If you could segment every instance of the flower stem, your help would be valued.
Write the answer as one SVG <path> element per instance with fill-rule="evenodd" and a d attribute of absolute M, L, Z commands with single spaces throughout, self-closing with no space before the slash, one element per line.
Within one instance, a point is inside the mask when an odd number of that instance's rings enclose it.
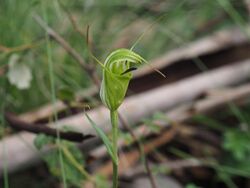
<path fill-rule="evenodd" d="M 112 126 L 112 137 L 113 149 L 114 155 L 116 160 L 114 161 L 113 159 L 113 188 L 118 188 L 118 151 L 117 146 L 118 130 L 118 113 L 115 109 L 115 111 L 110 111 L 111 122 Z"/>

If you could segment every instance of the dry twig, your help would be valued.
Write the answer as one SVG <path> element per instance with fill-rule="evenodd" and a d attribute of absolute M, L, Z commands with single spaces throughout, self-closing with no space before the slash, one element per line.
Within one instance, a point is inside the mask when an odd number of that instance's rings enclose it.
<path fill-rule="evenodd" d="M 36 21 L 48 34 L 50 36 L 68 52 L 83 68 L 93 80 L 96 84 L 98 83 L 99 85 L 99 80 L 92 65 L 90 64 L 85 63 L 85 62 L 81 56 L 66 40 L 57 33 L 43 21 L 41 17 L 35 14 L 34 13 L 33 17 Z"/>
<path fill-rule="evenodd" d="M 44 125 L 27 123 L 21 120 L 17 117 L 14 115 L 10 113 L 5 113 L 5 118 L 14 129 L 27 131 L 33 133 L 39 134 L 42 133 L 48 135 L 48 136 L 57 137 L 57 130 L 46 126 Z M 84 134 L 71 131 L 63 132 L 64 131 L 59 131 L 60 138 L 70 141 L 77 142 L 82 142 L 95 136 L 92 135 L 84 135 Z"/>

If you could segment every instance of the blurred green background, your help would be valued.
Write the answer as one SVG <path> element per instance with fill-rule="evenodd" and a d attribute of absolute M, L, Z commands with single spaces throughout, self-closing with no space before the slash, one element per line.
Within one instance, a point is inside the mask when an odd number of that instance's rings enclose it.
<path fill-rule="evenodd" d="M 119 47 L 123 47 L 127 48 L 131 47 L 141 34 L 147 30 L 145 34 L 136 47 L 135 51 L 141 54 L 148 60 L 155 58 L 171 49 L 181 46 L 188 42 L 217 30 L 238 24 L 226 13 L 224 8 L 215 0 L 170 0 L 166 1 L 160 0 L 155 1 L 145 0 L 136 2 L 131 0 L 123 1 L 101 1 L 87 0 L 83 1 L 77 0 L 72 1 L 60 0 L 55 0 L 51 1 L 47 0 L 40 1 L 30 0 L 0 0 L 0 45 L 2 46 L 0 56 L 0 66 L 3 67 L 7 65 L 13 55 L 18 55 L 18 62 L 27 65 L 31 72 L 32 76 L 30 87 L 21 90 L 1 77 L 1 89 L 5 81 L 6 89 L 5 104 L 9 109 L 18 113 L 34 109 L 51 100 L 51 92 L 49 78 L 48 62 L 45 39 L 45 32 L 36 22 L 33 18 L 34 15 L 38 15 L 47 20 L 48 25 L 50 26 L 76 49 L 82 56 L 87 63 L 94 63 L 88 56 L 85 38 L 78 33 L 71 24 L 68 13 L 73 17 L 76 23 L 83 34 L 86 34 L 86 29 L 89 24 L 93 51 L 96 57 L 103 61 L 109 52 Z M 91 86 L 90 80 L 84 71 L 80 67 L 78 63 L 68 55 L 62 47 L 52 40 L 51 43 L 51 50 L 56 90 L 62 87 L 67 87 L 76 92 Z M 238 0 L 229 1 L 247 22 L 247 11 L 242 1 Z M 219 22 L 210 26 L 205 26 L 212 20 Z M 30 47 L 17 50 L 13 48 L 28 46 Z M 11 49 L 8 51 L 3 51 L 4 47 Z M 163 15 L 162 19 L 157 19 Z"/>

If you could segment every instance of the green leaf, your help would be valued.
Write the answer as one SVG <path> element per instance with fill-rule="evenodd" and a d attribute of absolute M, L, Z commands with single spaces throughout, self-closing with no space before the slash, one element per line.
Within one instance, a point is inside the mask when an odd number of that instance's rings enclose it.
<path fill-rule="evenodd" d="M 103 131 L 102 132 L 102 128 L 101 130 L 90 117 L 86 114 L 84 115 L 86 116 L 90 123 L 96 131 L 98 135 L 102 140 L 104 144 L 105 145 L 108 152 L 112 159 L 116 164 L 118 163 L 116 158 L 114 154 L 112 145 L 110 141 Z"/>
<path fill-rule="evenodd" d="M 209 127 L 210 128 L 220 131 L 226 131 L 227 129 L 227 127 L 225 125 L 218 121 L 209 117 L 202 115 L 197 115 L 193 117 L 193 119 L 195 122 L 203 124 Z"/>
<path fill-rule="evenodd" d="M 69 88 L 65 87 L 61 88 L 57 91 L 57 98 L 63 101 L 68 102 L 73 101 L 75 98 L 74 92 Z"/>
<path fill-rule="evenodd" d="M 48 144 L 50 144 L 55 143 L 55 139 L 53 137 L 47 136 L 44 134 L 38 134 L 34 140 L 34 144 L 35 146 L 38 150 L 42 149 L 42 147 Z"/>
<path fill-rule="evenodd" d="M 240 161 L 248 159 L 248 158 L 250 154 L 250 133 L 237 130 L 232 130 L 226 131 L 224 135 L 224 141 L 223 146 L 226 150 L 231 152 L 236 159 Z"/>
<path fill-rule="evenodd" d="M 133 138 L 130 133 L 120 132 L 119 135 L 119 137 L 123 138 L 127 145 L 128 145 L 132 144 L 134 140 L 133 139 Z"/>
<path fill-rule="evenodd" d="M 69 184 L 76 185 L 74 186 L 80 187 L 83 180 L 87 177 L 83 174 L 79 168 L 83 168 L 84 162 L 84 158 L 81 152 L 78 147 L 74 144 L 70 142 L 66 141 L 62 141 L 60 146 L 46 154 L 47 155 L 42 156 L 48 167 L 51 174 L 57 177 L 62 178 L 62 172 L 60 168 L 61 167 L 59 159 L 59 150 L 60 148 L 62 153 L 63 167 L 65 172 L 66 180 Z M 44 134 L 40 134 L 34 139 L 34 144 L 38 149 L 42 149 L 43 146 L 50 144 L 55 144 L 54 146 L 58 146 L 56 144 L 56 139 L 50 136 L 48 136 Z M 66 150 L 71 156 L 69 157 L 64 151 Z"/>
<path fill-rule="evenodd" d="M 79 185 L 82 180 L 84 180 L 84 177 L 77 168 L 73 165 L 71 163 L 63 153 L 62 159 L 63 157 L 63 165 L 67 182 L 71 184 L 78 185 Z M 62 175 L 62 173 L 60 167 L 59 157 L 58 150 L 54 150 L 46 155 L 44 158 L 45 161 L 48 166 L 50 171 L 54 176 L 61 177 Z M 81 157 L 79 158 L 80 154 L 81 156 L 79 149 L 75 148 L 75 149 L 72 148 L 76 146 L 71 145 L 73 146 L 68 146 L 71 152 L 73 152 L 75 159 L 79 162 L 77 163 L 81 163 L 83 162 L 83 158 Z"/>
<path fill-rule="evenodd" d="M 166 174 L 171 172 L 171 169 L 166 166 L 162 165 L 155 165 L 151 166 L 152 168 L 152 172 L 155 174 Z"/>

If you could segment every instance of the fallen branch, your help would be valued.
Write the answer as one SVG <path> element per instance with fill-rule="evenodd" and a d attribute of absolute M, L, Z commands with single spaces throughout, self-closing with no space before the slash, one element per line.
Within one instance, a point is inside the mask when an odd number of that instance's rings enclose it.
<path fill-rule="evenodd" d="M 38 109 L 33 111 L 22 114 L 18 116 L 20 120 L 22 120 L 28 123 L 32 123 L 40 120 L 47 119 L 53 115 L 54 111 L 55 111 L 58 113 L 66 109 L 67 107 L 67 105 L 61 101 L 57 100 L 53 105 L 51 104 L 49 104 L 45 105 Z M 76 99 L 78 101 L 82 100 L 83 99 L 93 97 L 97 94 L 98 90 L 97 87 L 94 86 L 81 92 L 77 94 Z"/>
<path fill-rule="evenodd" d="M 84 142 L 82 141 L 95 137 L 92 135 L 84 135 L 84 134 L 71 131 L 66 131 L 68 132 L 62 131 L 58 131 L 57 133 L 57 130 L 46 126 L 44 125 L 27 123 L 21 120 L 16 116 L 10 113 L 5 113 L 5 117 L 11 127 L 17 130 L 23 131 L 27 131 L 33 133 L 39 134 L 42 133 L 56 138 L 58 135 L 59 134 L 61 139 L 64 139 L 69 141 L 78 142 Z"/>
<path fill-rule="evenodd" d="M 238 28 L 234 28 L 230 30 L 225 30 L 217 32 L 212 35 L 208 36 L 196 41 L 187 44 L 183 44 L 184 46 L 180 48 L 175 49 L 156 59 L 154 59 L 152 65 L 159 70 L 180 61 L 190 59 L 194 59 L 203 55 L 210 54 L 218 51 L 224 49 L 234 46 L 249 42 L 248 41 L 248 37 Z M 151 67 L 147 66 L 137 70 L 134 74 L 135 78 L 143 76 L 149 74 L 153 71 Z M 248 27 L 245 28 L 248 29 Z"/>
<path fill-rule="evenodd" d="M 139 121 L 144 117 L 149 116 L 157 111 L 166 111 L 178 105 L 195 100 L 199 96 L 203 93 L 213 88 L 218 88 L 236 84 L 244 81 L 249 78 L 250 72 L 250 61 L 248 60 L 243 62 L 239 62 L 235 64 L 222 67 L 178 82 L 155 89 L 141 94 L 135 95 L 125 99 L 124 103 L 119 110 L 123 117 L 130 121 L 129 123 L 133 124 Z M 8 165 L 9 172 L 12 172 L 22 166 L 25 165 L 40 161 L 38 157 L 38 153 L 30 148 L 27 144 L 32 146 L 34 136 L 33 134 L 20 132 L 20 133 L 3 139 L 0 143 L 1 148 L 3 143 L 8 144 L 7 153 L 9 158 Z M 62 127 L 65 125 L 69 125 L 73 128 L 81 132 L 88 134 L 95 134 L 95 132 L 84 117 L 85 116 L 81 113 L 71 117 L 60 120 L 56 123 L 58 127 Z M 110 128 L 107 109 L 103 107 L 99 107 L 88 112 L 88 114 L 105 132 L 110 131 Z M 170 118 L 176 118 L 177 121 L 184 118 L 175 113 L 168 114 Z M 0 174 L 2 171 L 4 165 L 0 162 Z M 3 153 L 0 153 L 0 161 L 2 161 Z M 54 127 L 54 124 L 50 124 L 51 127 Z M 19 140 L 21 136 L 22 140 Z"/>
<path fill-rule="evenodd" d="M 226 48 L 239 45 L 247 42 L 248 38 L 238 29 L 231 29 L 233 30 L 220 31 L 210 36 L 201 39 L 191 43 L 182 48 L 172 50 L 159 58 L 152 60 L 151 63 L 154 67 L 159 69 L 164 68 L 177 62 L 181 60 L 190 59 L 207 54 L 216 52 L 217 51 L 222 50 Z M 62 101 L 58 101 L 53 105 L 49 104 L 42 107 L 37 110 L 23 114 L 19 117 L 26 121 L 31 123 L 37 121 L 41 119 L 49 118 L 52 114 L 52 109 L 58 112 L 65 110 L 68 107 L 61 102 Z M 144 66 L 137 70 L 134 74 L 136 78 L 140 77 L 144 75 L 152 72 L 152 69 L 146 66 Z M 87 89 L 86 95 L 80 97 L 80 100 L 86 96 L 93 96 L 99 91 L 95 86 L 94 90 L 93 88 Z M 52 30 L 55 36 L 58 38 L 59 34 Z M 42 23 L 46 25 L 46 30 L 50 29 L 43 21 Z M 80 56 L 81 60 L 78 62 L 83 62 L 83 60 L 78 53 L 78 57 Z M 59 41 L 58 39 L 58 43 L 63 46 Z M 65 41 L 64 39 L 61 40 Z"/>
<path fill-rule="evenodd" d="M 204 92 L 213 88 L 217 88 L 235 84 L 243 81 L 249 78 L 250 72 L 250 61 L 246 61 L 226 66 L 198 75 L 192 77 L 175 83 L 151 90 L 147 92 L 136 95 L 126 98 L 123 104 L 119 109 L 120 114 L 132 124 L 137 122 L 153 113 L 157 111 L 165 111 L 178 105 L 195 99 L 200 96 Z M 88 123 L 88 121 L 84 118 L 82 113 L 61 120 L 59 124 L 70 124 L 77 129 L 81 130 L 88 133 L 95 134 L 95 132 Z M 106 132 L 110 130 L 110 126 L 107 126 L 109 121 L 108 116 L 108 110 L 104 107 L 100 107 L 95 109 L 88 112 L 89 116 L 94 119 L 97 124 L 106 131 Z"/>
<path fill-rule="evenodd" d="M 175 135 L 180 134 L 195 133 L 194 131 L 190 131 L 187 127 L 180 126 L 179 124 L 191 118 L 197 114 L 204 114 L 211 113 L 211 111 L 219 110 L 221 106 L 225 106 L 232 102 L 238 103 L 239 102 L 241 103 L 249 98 L 250 94 L 250 84 L 242 86 L 232 89 L 224 95 L 213 96 L 212 98 L 204 99 L 197 102 L 191 105 L 182 105 L 166 113 L 166 117 L 171 121 L 167 122 L 164 121 L 162 122 L 157 121 L 155 124 L 158 124 L 162 129 L 172 123 L 173 127 L 155 138 L 155 139 L 144 145 L 145 154 L 149 153 L 154 150 L 158 147 L 169 142 L 173 139 Z M 119 173 L 121 174 L 131 168 L 140 158 L 140 154 L 137 150 L 133 150 L 133 151 L 120 155 L 119 159 L 121 166 Z M 96 170 L 96 172 L 106 176 L 112 175 L 112 164 L 113 163 L 110 162 Z M 146 125 L 142 125 L 133 132 L 138 136 L 142 135 L 142 129 L 144 133 L 143 136 L 148 136 L 151 132 Z M 104 153 L 99 151 L 103 151 L 102 147 L 91 153 L 95 157 L 103 157 Z M 123 147 L 125 144 L 124 140 L 120 139 L 119 142 L 120 143 L 119 147 Z M 169 166 L 174 169 L 174 167 Z"/>

